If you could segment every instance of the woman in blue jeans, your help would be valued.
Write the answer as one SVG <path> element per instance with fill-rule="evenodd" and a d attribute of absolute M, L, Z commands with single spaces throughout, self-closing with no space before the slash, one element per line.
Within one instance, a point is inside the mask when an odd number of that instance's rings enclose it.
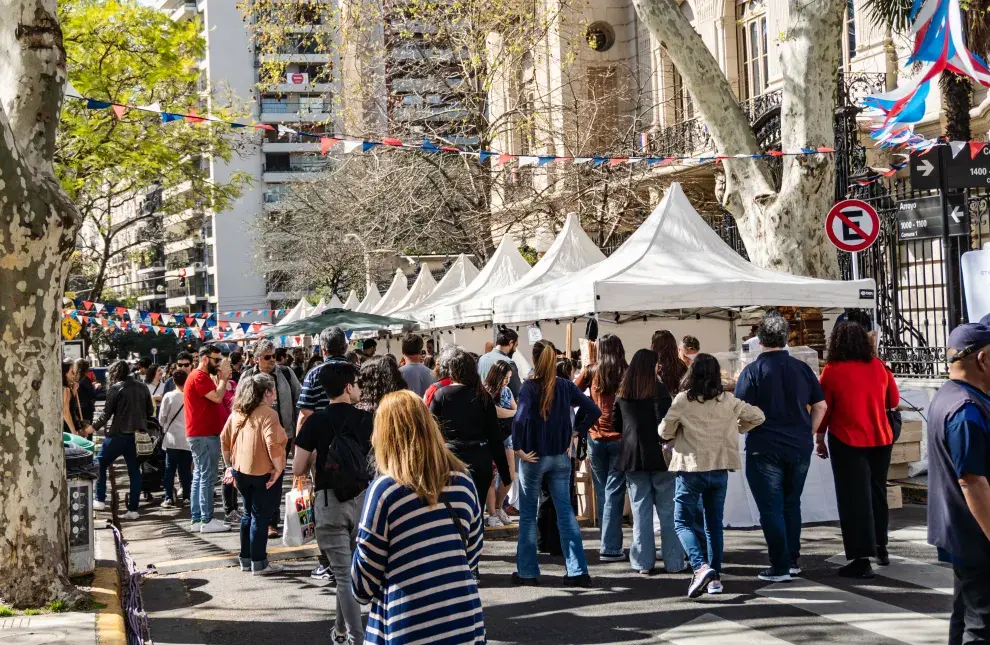
<path fill-rule="evenodd" d="M 624 347 L 618 336 L 606 333 L 597 341 L 597 359 L 581 371 L 575 382 L 579 390 L 589 390 L 592 401 L 601 409 L 602 413 L 590 430 L 589 447 L 593 483 L 596 495 L 598 523 L 601 529 L 600 561 L 605 562 L 624 561 L 622 519 L 625 502 L 625 484 L 624 473 L 616 467 L 621 436 L 613 427 L 613 412 L 616 394 L 627 366 Z"/>
<path fill-rule="evenodd" d="M 723 514 L 729 471 L 742 468 L 738 436 L 763 423 L 765 417 L 760 409 L 746 403 L 723 391 L 718 360 L 709 354 L 697 354 L 682 384 L 681 391 L 675 398 L 660 427 L 661 439 L 673 442 L 669 470 L 677 473 L 674 514 L 676 531 L 688 556 L 694 573 L 688 592 L 689 597 L 694 598 L 705 592 L 716 594 L 723 592 L 720 576 L 723 552 Z M 702 554 L 702 548 L 694 529 L 699 500 L 703 508 L 708 557 L 706 562 Z"/>
<path fill-rule="evenodd" d="M 583 543 L 576 517 L 570 503 L 571 446 L 574 436 L 584 436 L 601 414 L 600 409 L 571 382 L 556 376 L 556 349 L 547 341 L 539 341 L 533 346 L 534 376 L 522 385 L 512 432 L 513 447 L 520 460 L 518 475 L 520 485 L 519 524 L 517 551 L 517 571 L 512 574 L 512 583 L 519 585 L 538 585 L 540 572 L 537 560 L 537 504 L 543 478 L 547 476 L 551 498 L 557 514 L 558 528 L 566 566 L 565 585 L 589 587 L 591 583 L 584 555 Z M 573 425 L 571 421 L 571 409 L 578 408 Z"/>
<path fill-rule="evenodd" d="M 657 375 L 658 355 L 651 350 L 641 349 L 635 353 L 623 378 L 616 397 L 612 421 L 613 430 L 621 435 L 618 457 L 614 467 L 624 474 L 629 491 L 633 521 L 633 540 L 630 550 L 630 562 L 633 569 L 644 575 L 652 575 L 658 572 L 655 566 L 656 554 L 653 517 L 655 508 L 661 527 L 661 548 L 665 569 L 669 573 L 677 573 L 685 570 L 685 554 L 676 532 L 674 520 L 674 504 L 675 474 L 668 471 L 657 429 L 671 405 L 671 396 Z"/>

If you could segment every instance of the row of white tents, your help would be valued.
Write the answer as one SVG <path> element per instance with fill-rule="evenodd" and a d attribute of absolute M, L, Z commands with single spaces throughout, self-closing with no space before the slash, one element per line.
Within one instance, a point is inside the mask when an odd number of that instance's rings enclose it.
<path fill-rule="evenodd" d="M 684 332 L 698 336 L 709 351 L 731 350 L 732 316 L 727 314 L 747 307 L 786 306 L 833 308 L 874 308 L 876 283 L 870 279 L 854 281 L 830 281 L 779 273 L 752 265 L 730 248 L 694 209 L 676 182 L 646 221 L 607 259 L 583 230 L 576 215 L 570 215 L 552 245 L 535 266 L 530 267 L 508 235 L 504 236 L 491 258 L 480 271 L 461 254 L 438 283 L 428 270 L 422 270 L 411 288 L 400 269 L 383 296 L 372 285 L 360 304 L 352 291 L 346 303 L 323 301 L 308 313 L 303 300 L 279 324 L 336 306 L 412 320 L 422 329 L 446 333 L 465 345 L 468 330 L 478 333 L 477 341 L 492 340 L 490 325 L 522 325 L 543 322 L 543 336 L 547 335 L 547 321 L 570 322 L 596 316 L 601 324 L 622 327 L 628 336 L 637 323 L 655 316 L 681 322 Z"/>

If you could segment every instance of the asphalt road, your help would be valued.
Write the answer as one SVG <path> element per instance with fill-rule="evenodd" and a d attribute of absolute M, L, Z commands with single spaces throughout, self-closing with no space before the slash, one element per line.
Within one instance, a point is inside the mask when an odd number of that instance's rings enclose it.
<path fill-rule="evenodd" d="M 886 645 L 945 645 L 950 607 L 951 571 L 936 563 L 934 549 L 924 544 L 924 507 L 908 507 L 891 513 L 891 555 L 901 558 L 871 581 L 853 582 L 835 576 L 838 563 L 827 562 L 842 551 L 838 528 L 832 524 L 806 527 L 803 538 L 802 579 L 775 585 L 760 581 L 754 576 L 766 563 L 765 547 L 760 530 L 731 530 L 726 533 L 725 595 L 689 600 L 685 596 L 689 576 L 683 574 L 646 578 L 631 572 L 627 563 L 599 564 L 597 530 L 584 530 L 584 542 L 594 584 L 592 590 L 563 589 L 555 584 L 563 572 L 562 560 L 542 556 L 543 587 L 518 589 L 508 582 L 514 568 L 515 540 L 486 540 L 481 591 L 489 641 L 498 644 L 672 643 L 676 645 L 808 645 L 826 643 Z M 314 558 L 287 561 L 284 575 L 255 578 L 223 563 L 224 554 L 236 549 L 236 533 L 203 536 L 186 531 L 188 511 L 148 510 L 139 522 L 124 523 L 125 534 L 138 566 L 155 565 L 185 572 L 149 575 L 142 586 L 156 644 L 254 645 L 328 642 L 334 611 L 334 587 L 309 578 Z"/>

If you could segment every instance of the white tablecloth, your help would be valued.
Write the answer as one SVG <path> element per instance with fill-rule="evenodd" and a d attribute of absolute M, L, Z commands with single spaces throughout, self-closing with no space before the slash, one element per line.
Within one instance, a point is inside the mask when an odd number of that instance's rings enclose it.
<path fill-rule="evenodd" d="M 838 521 L 838 514 L 833 477 L 829 461 L 812 455 L 808 474 L 802 497 L 802 523 Z M 730 472 L 724 511 L 724 526 L 728 528 L 740 528 L 759 527 L 759 512 L 745 476 L 745 436 L 740 436 L 740 451 L 744 467 L 738 471 Z M 654 513 L 655 530 L 659 533 L 659 521 Z"/>

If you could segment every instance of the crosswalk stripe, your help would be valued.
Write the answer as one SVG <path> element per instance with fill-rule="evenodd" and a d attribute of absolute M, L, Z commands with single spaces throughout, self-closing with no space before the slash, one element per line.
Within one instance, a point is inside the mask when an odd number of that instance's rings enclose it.
<path fill-rule="evenodd" d="M 918 544 L 928 546 L 927 537 L 927 528 L 924 526 L 913 526 L 896 530 L 888 533 L 888 539 L 895 540 L 907 541 Z"/>
<path fill-rule="evenodd" d="M 944 645 L 948 640 L 949 622 L 907 610 L 847 591 L 808 581 L 796 583 L 779 583 L 757 590 L 757 594 L 807 611 L 832 621 L 853 626 L 908 645 Z"/>
<path fill-rule="evenodd" d="M 722 619 L 712 614 L 705 614 L 662 634 L 661 638 L 675 645 L 791 645 L 790 643 L 732 621 Z"/>
<path fill-rule="evenodd" d="M 898 556 L 890 556 L 891 562 L 890 566 L 874 566 L 873 571 L 878 575 L 929 589 L 941 594 L 952 595 L 954 582 L 952 569 Z M 849 562 L 842 553 L 827 559 L 829 563 L 844 565 Z"/>

